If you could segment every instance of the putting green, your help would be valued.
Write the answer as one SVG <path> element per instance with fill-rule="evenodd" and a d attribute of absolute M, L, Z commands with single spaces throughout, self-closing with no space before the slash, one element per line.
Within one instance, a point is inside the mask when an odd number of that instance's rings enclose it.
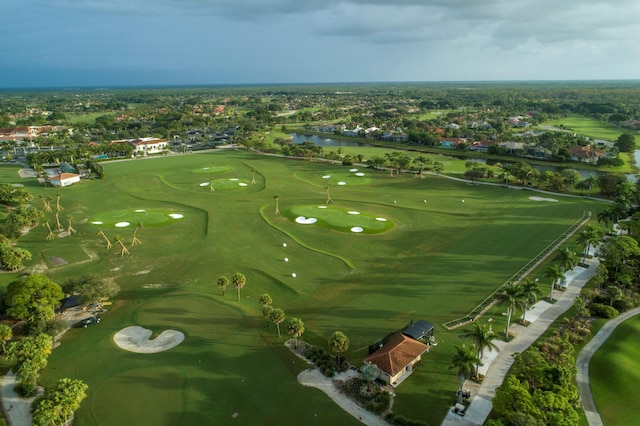
<path fill-rule="evenodd" d="M 200 174 L 216 174 L 228 172 L 232 170 L 233 170 L 233 168 L 229 166 L 205 166 L 205 167 L 194 169 L 191 170 L 191 173 Z"/>
<path fill-rule="evenodd" d="M 322 180 L 326 184 L 333 186 L 364 185 L 371 181 L 369 172 L 365 169 L 352 168 L 350 169 L 343 169 L 328 171 L 321 173 L 316 173 L 315 177 Z"/>
<path fill-rule="evenodd" d="M 249 183 L 245 179 L 235 178 L 226 178 L 222 179 L 214 179 L 213 184 L 214 191 L 225 191 L 242 189 L 248 187 Z M 202 188 L 210 191 L 211 181 L 206 181 L 198 184 Z"/>
<path fill-rule="evenodd" d="M 157 209 L 125 209 L 113 210 L 97 214 L 88 221 L 97 227 L 108 227 L 123 228 L 136 227 L 139 222 L 146 227 L 164 226 L 181 219 L 185 216 L 183 213 L 171 210 Z"/>
<path fill-rule="evenodd" d="M 303 206 L 295 206 L 282 212 L 282 215 L 302 226 L 315 225 L 329 228 L 343 232 L 373 234 L 384 232 L 393 227 L 393 222 L 384 217 L 378 217 L 374 215 L 356 210 L 348 210 L 331 206 L 317 205 L 305 205 Z"/>

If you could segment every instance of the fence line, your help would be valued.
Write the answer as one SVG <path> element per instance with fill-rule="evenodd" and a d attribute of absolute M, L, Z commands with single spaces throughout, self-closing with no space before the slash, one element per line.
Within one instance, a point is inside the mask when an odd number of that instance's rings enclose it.
<path fill-rule="evenodd" d="M 441 324 L 448 330 L 452 330 L 466 325 L 480 318 L 492 307 L 498 302 L 498 294 L 505 285 L 513 283 L 518 283 L 528 275 L 554 251 L 590 219 L 592 215 L 591 212 L 583 212 L 582 217 L 557 238 L 546 247 L 535 257 L 503 283 L 471 311 L 466 316 Z"/>

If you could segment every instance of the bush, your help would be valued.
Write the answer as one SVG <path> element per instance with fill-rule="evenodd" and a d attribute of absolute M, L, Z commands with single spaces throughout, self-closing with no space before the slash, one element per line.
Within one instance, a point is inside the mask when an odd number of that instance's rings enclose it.
<path fill-rule="evenodd" d="M 35 383 L 32 383 L 16 382 L 16 384 L 14 387 L 15 392 L 21 397 L 24 398 L 28 398 L 34 395 L 36 390 L 36 386 Z"/>
<path fill-rule="evenodd" d="M 391 412 L 385 415 L 385 420 L 394 425 L 401 426 L 428 426 L 428 423 L 421 420 L 410 419 L 402 415 L 399 415 Z"/>
<path fill-rule="evenodd" d="M 614 307 L 606 305 L 599 303 L 591 303 L 588 308 L 592 316 L 595 316 L 607 319 L 615 318 L 619 312 Z"/>
<path fill-rule="evenodd" d="M 46 323 L 45 333 L 53 337 L 54 337 L 66 330 L 68 326 L 66 321 L 58 319 L 54 319 Z"/>

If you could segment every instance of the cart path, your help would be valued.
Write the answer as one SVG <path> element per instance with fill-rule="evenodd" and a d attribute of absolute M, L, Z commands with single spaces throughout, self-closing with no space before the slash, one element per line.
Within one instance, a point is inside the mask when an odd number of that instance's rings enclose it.
<path fill-rule="evenodd" d="M 603 426 L 602 420 L 597 410 L 590 387 L 589 376 L 589 364 L 593 355 L 611 335 L 618 325 L 630 318 L 640 314 L 640 307 L 639 307 L 623 313 L 617 317 L 607 322 L 591 340 L 581 351 L 578 355 L 577 360 L 577 369 L 576 380 L 580 396 L 587 420 L 590 426 Z"/>
<path fill-rule="evenodd" d="M 585 260 L 589 267 L 574 277 L 564 292 L 555 292 L 556 302 L 548 307 L 536 320 L 526 328 L 516 323 L 511 329 L 515 336 L 511 341 L 504 345 L 490 365 L 482 382 L 477 388 L 477 393 L 473 397 L 464 417 L 460 417 L 449 410 L 440 426 L 460 426 L 483 425 L 492 409 L 492 402 L 496 389 L 500 386 L 514 361 L 513 355 L 523 352 L 537 340 L 557 318 L 570 308 L 583 287 L 595 273 L 599 262 L 596 258 Z"/>

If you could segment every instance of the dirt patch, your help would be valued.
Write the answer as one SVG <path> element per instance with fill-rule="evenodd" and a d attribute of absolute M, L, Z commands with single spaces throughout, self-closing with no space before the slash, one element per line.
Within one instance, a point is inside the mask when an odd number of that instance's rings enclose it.
<path fill-rule="evenodd" d="M 49 256 L 49 262 L 54 266 L 61 266 L 67 264 L 68 262 L 64 259 L 60 257 L 53 256 Z"/>
<path fill-rule="evenodd" d="M 552 198 L 546 198 L 542 197 L 532 196 L 528 199 L 535 201 L 541 201 L 552 202 L 556 202 L 559 200 Z"/>
<path fill-rule="evenodd" d="M 186 338 L 182 332 L 175 330 L 166 330 L 162 332 L 154 339 L 149 339 L 152 335 L 152 330 L 137 326 L 132 326 L 123 329 L 116 333 L 113 338 L 116 345 L 125 350 L 137 353 L 142 353 L 147 354 L 152 353 L 156 353 L 168 350 L 179 345 Z"/>

